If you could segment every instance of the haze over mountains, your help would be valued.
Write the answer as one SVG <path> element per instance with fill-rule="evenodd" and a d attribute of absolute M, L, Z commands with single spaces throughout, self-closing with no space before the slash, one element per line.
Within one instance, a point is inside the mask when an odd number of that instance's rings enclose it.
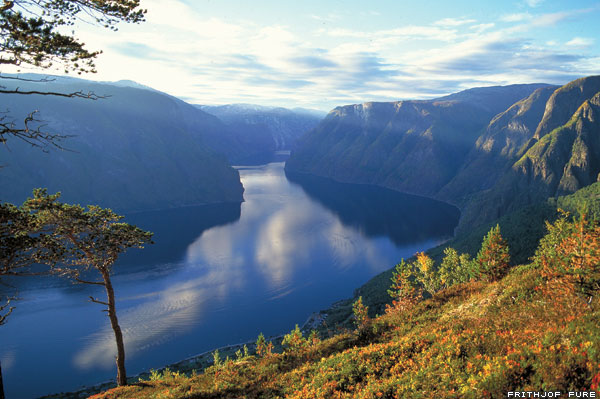
<path fill-rule="evenodd" d="M 9 87 L 19 87 L 20 91 L 41 90 L 68 93 L 80 91 L 107 97 L 95 101 L 86 99 L 31 95 L 4 95 L 4 107 L 18 125 L 31 111 L 39 110 L 36 116 L 45 131 L 65 135 L 73 135 L 60 143 L 66 150 L 51 149 L 45 153 L 19 140 L 9 140 L 1 155 L 0 162 L 3 166 L 0 181 L 2 200 L 20 204 L 35 187 L 47 187 L 50 192 L 62 191 L 63 201 L 85 204 L 96 204 L 122 211 L 134 211 L 184 206 L 206 203 L 243 201 L 243 189 L 237 172 L 229 165 L 261 163 L 270 160 L 277 147 L 266 129 L 263 141 L 254 135 L 253 126 L 233 130 L 216 117 L 171 96 L 132 82 L 100 83 L 71 78 L 57 78 L 52 81 L 43 83 L 15 81 Z M 28 79 L 41 79 L 42 75 L 20 75 Z M 295 117 L 296 113 L 287 110 L 286 117 Z M 305 117 L 316 125 L 318 118 Z"/>
<path fill-rule="evenodd" d="M 272 151 L 283 150 L 290 150 L 298 138 L 308 131 L 314 128 L 327 113 L 299 108 L 291 110 L 279 107 L 268 107 L 249 104 L 229 104 L 231 105 L 213 106 L 203 105 L 198 107 L 208 113 L 216 116 L 233 130 L 242 133 L 238 134 L 245 137 L 250 141 L 259 141 L 264 143 L 264 147 Z"/>
<path fill-rule="evenodd" d="M 476 226 L 495 219 L 509 211 L 553 196 L 571 193 L 596 181 L 600 170 L 598 104 L 600 96 L 600 77 L 589 77 L 576 80 L 560 88 L 543 84 L 518 85 L 472 89 L 430 101 L 404 101 L 388 103 L 370 103 L 337 107 L 312 131 L 299 141 L 286 166 L 287 170 L 318 175 L 346 182 L 375 184 L 456 204 L 463 212 L 459 229 Z"/>

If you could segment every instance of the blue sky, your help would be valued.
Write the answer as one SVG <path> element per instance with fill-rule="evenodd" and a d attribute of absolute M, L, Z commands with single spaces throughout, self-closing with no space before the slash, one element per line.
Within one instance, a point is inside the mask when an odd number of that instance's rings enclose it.
<path fill-rule="evenodd" d="M 464 0 L 442 1 L 332 1 L 151 0 L 142 0 L 142 6 L 148 9 L 147 22 L 139 25 L 121 25 L 117 33 L 84 24 L 75 29 L 90 48 L 104 50 L 97 63 L 99 73 L 83 77 L 96 80 L 130 79 L 198 104 L 251 103 L 292 107 L 298 106 L 328 110 L 338 105 L 363 102 L 431 98 L 472 87 L 539 82 L 562 84 L 579 77 L 600 73 L 600 1 L 555 1 L 547 0 L 479 1 Z"/>

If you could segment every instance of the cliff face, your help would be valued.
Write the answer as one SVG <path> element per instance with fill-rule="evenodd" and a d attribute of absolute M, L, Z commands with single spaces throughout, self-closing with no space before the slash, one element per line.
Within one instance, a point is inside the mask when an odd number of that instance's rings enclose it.
<path fill-rule="evenodd" d="M 61 191 L 63 201 L 85 204 L 96 204 L 122 211 L 127 211 L 177 207 L 192 204 L 242 201 L 243 188 L 237 171 L 229 166 L 224 156 L 217 153 L 205 143 L 212 137 L 218 136 L 223 125 L 218 119 L 168 95 L 151 90 L 71 79 L 60 78 L 35 89 L 64 92 L 91 91 L 107 97 L 96 101 L 32 95 L 2 95 L 10 115 L 18 124 L 32 110 L 39 110 L 35 117 L 42 121 L 44 131 L 73 136 L 62 141 L 63 150 L 52 149 L 45 153 L 16 139 L 8 138 L 7 147 L 0 150 L 0 199 L 20 204 L 35 187 L 47 187 L 50 192 Z M 27 82 L 17 82 L 25 91 Z"/>
<path fill-rule="evenodd" d="M 531 139 L 544 112 L 547 101 L 557 87 L 549 86 L 536 90 L 527 97 L 517 102 L 504 111 L 494 117 L 476 141 L 474 146 L 469 152 L 456 176 L 439 192 L 439 197 L 451 201 L 455 201 L 462 204 L 468 202 L 470 195 L 480 191 L 490 189 L 498 180 L 519 158 Z"/>
<path fill-rule="evenodd" d="M 557 90 L 548 101 L 543 118 L 539 124 L 534 135 L 522 151 L 523 155 L 507 170 L 490 190 L 471 202 L 465 209 L 461 225 L 466 227 L 482 220 L 486 221 L 524 206 L 542 201 L 546 198 L 570 194 L 597 181 L 600 170 L 600 79 L 593 77 L 575 81 Z M 575 110 L 569 117 L 565 110 Z"/>
<path fill-rule="evenodd" d="M 546 85 L 516 85 L 512 86 L 473 89 L 431 101 L 405 101 L 390 103 L 370 103 L 339 107 L 330 112 L 318 127 L 301 138 L 286 165 L 288 170 L 330 177 L 341 181 L 376 184 L 415 194 L 437 197 L 456 203 L 461 192 L 439 195 L 443 190 L 461 171 L 467 158 L 475 158 L 473 151 L 483 130 L 493 116 L 515 102 Z M 486 175 L 479 179 L 488 181 Z M 485 185 L 482 180 L 476 185 Z M 481 146 L 488 145 L 482 141 Z"/>
<path fill-rule="evenodd" d="M 474 89 L 431 101 L 406 101 L 394 103 L 372 103 L 335 108 L 318 127 L 301 139 L 286 166 L 289 170 L 330 177 L 341 181 L 376 184 L 406 192 L 429 196 L 459 205 L 463 212 L 460 228 L 469 228 L 494 219 L 511 210 L 544 200 L 549 197 L 571 193 L 596 181 L 600 172 L 600 128 L 598 123 L 600 76 L 579 79 L 559 88 L 547 85 L 521 85 Z"/>
<path fill-rule="evenodd" d="M 289 170 L 320 175 L 343 181 L 376 184 L 420 195 L 435 196 L 459 171 L 465 158 L 473 147 L 477 139 L 491 118 L 507 104 L 511 104 L 520 99 L 523 92 L 528 94 L 543 85 L 520 85 L 504 88 L 474 89 L 438 100 L 428 101 L 405 101 L 390 103 L 369 103 L 339 107 L 330 112 L 318 127 L 300 139 L 286 166 Z"/>

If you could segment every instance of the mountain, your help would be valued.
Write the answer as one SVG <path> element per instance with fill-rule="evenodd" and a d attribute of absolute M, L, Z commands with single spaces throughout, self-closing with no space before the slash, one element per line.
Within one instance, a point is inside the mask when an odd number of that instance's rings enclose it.
<path fill-rule="evenodd" d="M 203 105 L 198 107 L 208 113 L 216 116 L 233 130 L 241 140 L 256 141 L 263 143 L 272 152 L 280 150 L 290 150 L 301 135 L 314 128 L 326 114 L 318 111 L 296 108 L 292 110 L 279 107 L 268 107 L 250 104 L 229 104 L 231 105 L 213 106 Z"/>
<path fill-rule="evenodd" d="M 525 98 L 517 102 L 504 111 L 494 117 L 476 141 L 474 146 L 467 155 L 461 168 L 456 175 L 439 193 L 440 198 L 461 203 L 468 201 L 469 196 L 477 192 L 491 188 L 494 184 L 520 157 L 522 149 L 532 137 L 543 115 L 547 101 L 557 87 L 553 86 L 547 86 L 536 90 Z"/>
<path fill-rule="evenodd" d="M 0 196 L 3 201 L 21 203 L 35 187 L 47 187 L 50 192 L 62 191 L 62 201 L 85 204 L 97 204 L 123 212 L 176 207 L 203 203 L 241 202 L 243 190 L 238 172 L 229 166 L 226 159 L 207 145 L 221 135 L 224 125 L 217 119 L 174 97 L 152 90 L 142 88 L 93 82 L 71 78 L 57 78 L 52 81 L 37 83 L 8 80 L 2 82 L 9 88 L 19 86 L 19 91 L 38 90 L 68 93 L 79 91 L 92 92 L 105 98 L 94 100 L 51 96 L 4 94 L 2 98 L 10 118 L 18 124 L 33 110 L 40 110 L 35 116 L 43 125 L 43 130 L 64 135 L 73 135 L 60 143 L 66 150 L 51 149 L 45 153 L 9 136 L 6 147 L 0 149 Z M 40 79 L 35 75 L 21 75 L 28 79 Z"/>
<path fill-rule="evenodd" d="M 518 157 L 490 189 L 477 196 L 468 203 L 461 221 L 461 227 L 492 220 L 508 212 L 543 201 L 548 198 L 572 193 L 597 181 L 600 173 L 600 75 L 576 80 L 554 91 L 546 103 L 543 114 L 531 138 L 526 142 L 518 153 Z"/>
<path fill-rule="evenodd" d="M 600 127 L 599 122 L 600 76 L 593 76 L 576 80 L 562 87 L 541 84 L 501 86 L 472 89 L 430 101 L 405 101 L 390 103 L 371 103 L 339 107 L 330 112 L 318 127 L 299 141 L 286 166 L 287 170 L 333 178 L 339 181 L 376 184 L 408 193 L 428 196 L 460 206 L 462 214 L 458 230 L 469 229 L 493 220 L 511 211 L 557 196 L 571 193 L 598 180 L 600 169 Z"/>
<path fill-rule="evenodd" d="M 291 171 L 314 174 L 349 182 L 376 184 L 413 194 L 435 197 L 458 173 L 482 132 L 496 114 L 540 88 L 548 86 L 541 84 L 472 89 L 436 100 L 422 101 L 404 101 L 385 103 L 369 103 L 339 107 L 330 112 L 318 127 L 300 139 L 285 168 Z"/>

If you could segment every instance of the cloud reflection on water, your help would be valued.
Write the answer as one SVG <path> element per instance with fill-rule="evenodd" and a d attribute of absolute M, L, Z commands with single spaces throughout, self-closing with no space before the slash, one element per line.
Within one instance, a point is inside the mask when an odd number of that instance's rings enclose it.
<path fill-rule="evenodd" d="M 355 221 L 349 225 L 324 203 L 309 200 L 303 188 L 289 183 L 283 174 L 281 164 L 271 164 L 260 168 L 241 170 L 242 180 L 246 189 L 240 220 L 234 223 L 214 227 L 202 232 L 186 249 L 182 267 L 167 275 L 161 283 L 165 288 L 147 287 L 145 291 L 125 299 L 129 301 L 147 301 L 124 309 L 119 315 L 129 357 L 184 333 L 200 323 L 206 310 L 219 310 L 219 303 L 228 303 L 233 295 L 252 296 L 269 300 L 280 299 L 315 281 L 314 274 L 337 269 L 343 273 L 358 268 L 377 272 L 392 266 L 382 251 L 383 247 L 395 247 L 388 237 L 371 237 L 364 231 L 367 227 Z M 89 344 L 75 356 L 74 361 L 79 368 L 113 367 L 116 352 L 113 333 L 107 324 L 105 328 L 88 339 Z M 130 278 L 124 284 L 134 284 L 135 278 Z M 346 201 L 354 201 L 351 192 Z"/>
<path fill-rule="evenodd" d="M 141 351 L 160 344 L 185 331 L 200 317 L 201 305 L 208 289 L 203 278 L 174 285 L 163 291 L 155 292 L 157 299 L 148 301 L 138 306 L 119 312 L 119 318 L 122 329 L 128 356 L 132 356 Z M 94 367 L 108 368 L 113 367 L 116 354 L 116 349 L 113 330 L 107 325 L 101 331 L 91 336 L 87 345 L 75 355 L 73 361 L 76 366 L 82 369 L 88 369 Z"/>

